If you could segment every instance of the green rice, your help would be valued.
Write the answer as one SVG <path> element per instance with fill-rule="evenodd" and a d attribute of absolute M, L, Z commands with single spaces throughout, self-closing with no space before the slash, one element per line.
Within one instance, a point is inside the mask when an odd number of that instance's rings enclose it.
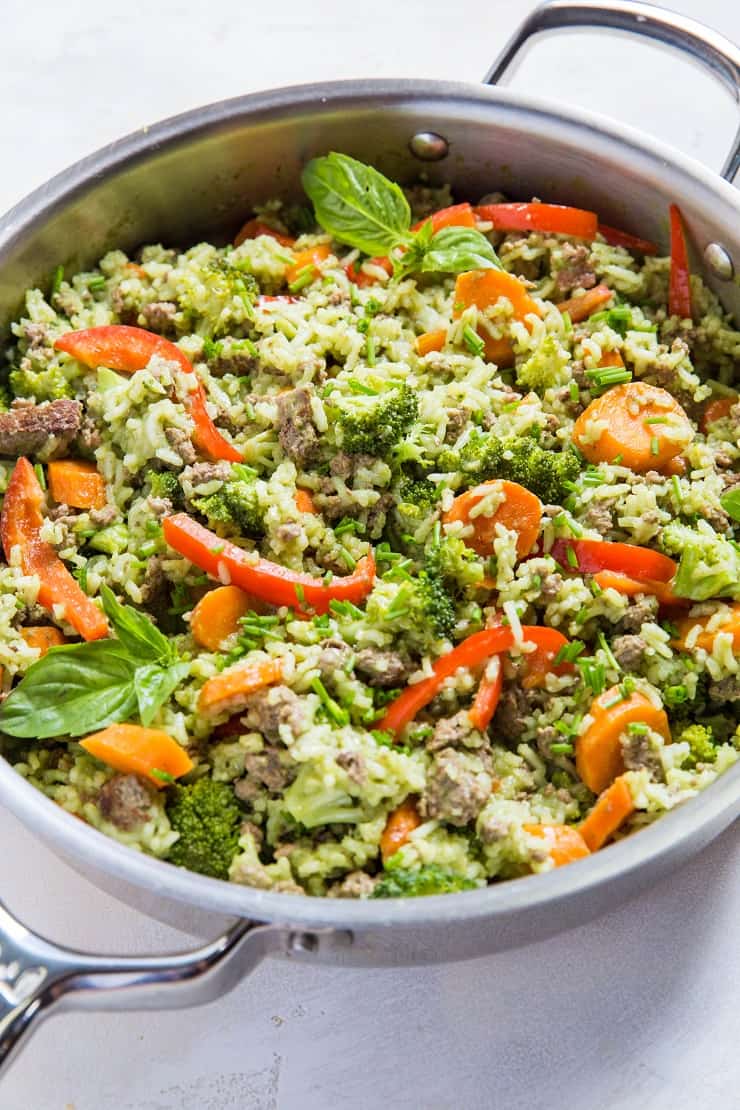
<path fill-rule="evenodd" d="M 184 783 L 209 778 L 234 793 L 242 822 L 223 877 L 260 888 L 342 897 L 380 894 L 388 875 L 439 867 L 454 890 L 548 870 L 555 865 L 532 825 L 578 825 L 596 802 L 574 764 L 594 696 L 632 674 L 637 690 L 667 711 L 671 737 L 654 734 L 640 747 L 623 738 L 624 776 L 636 809 L 615 835 L 629 835 L 708 786 L 737 759 L 740 668 L 731 635 L 720 628 L 730 594 L 690 595 L 697 619 L 719 613 L 713 646 L 678 649 L 670 615 L 645 595 L 630 598 L 570 565 L 558 567 L 551 553 L 554 541 L 579 537 L 666 550 L 664 538 L 677 523 L 705 536 L 726 573 L 739 527 L 721 503 L 740 471 L 740 408 L 702 432 L 699 416 L 718 383 L 732 383 L 740 357 L 740 335 L 700 277 L 691 278 L 696 320 L 691 325 L 667 314 L 669 260 L 639 256 L 599 240 L 589 244 L 540 233 L 487 233 L 505 269 L 525 280 L 542 316 L 519 322 L 509 301 L 455 314 L 455 276 L 436 273 L 390 279 L 384 269 L 364 260 L 368 284 L 351 280 L 364 257 L 316 227 L 299 235 L 294 250 L 329 247 L 316 275 L 289 298 L 284 274 L 294 252 L 265 234 L 233 248 L 200 243 L 182 251 L 145 245 L 133 260 L 117 249 L 88 272 L 67 276 L 50 295 L 31 289 L 7 351 L 8 398 L 40 403 L 66 396 L 83 403 L 85 429 L 65 452 L 94 462 L 106 483 L 109 512 L 60 509 L 48 495 L 42 532 L 92 599 L 105 588 L 155 621 L 183 665 L 183 677 L 150 722 L 184 747 L 195 764 Z M 537 546 L 528 559 L 517 555 L 517 531 L 499 525 L 486 557 L 466 546 L 476 522 L 441 524 L 456 496 L 477 482 L 460 460 L 476 437 L 513 441 L 528 437 L 549 454 L 569 452 L 575 419 L 598 391 L 589 377 L 607 352 L 618 352 L 632 377 L 671 390 L 694 423 L 684 475 L 638 474 L 616 461 L 589 468 L 583 459 L 557 504 L 545 504 Z M 163 540 L 161 519 L 179 509 L 260 558 L 329 581 L 344 577 L 373 549 L 378 573 L 368 597 L 307 618 L 286 607 L 253 613 L 212 652 L 191 635 L 191 610 L 213 582 Z M 130 847 L 167 859 L 180 834 L 169 817 L 179 786 L 143 787 L 146 801 L 136 814 L 111 811 L 109 784 L 120 774 L 64 734 L 39 741 L 2 736 L 2 752 L 20 774 L 71 813 Z M 495 613 L 513 630 L 543 624 L 584 645 L 571 674 L 548 673 L 541 689 L 523 686 L 529 645 L 504 656 L 504 691 L 497 715 L 483 733 L 465 724 L 482 668 L 459 669 L 397 738 L 377 732 L 387 703 L 432 673 L 432 663 L 491 622 Z M 142 327 L 173 339 L 194 365 L 216 423 L 250 469 L 246 478 L 230 463 L 205 467 L 192 445 L 191 376 L 160 355 L 131 375 L 90 369 L 53 346 L 68 331 L 117 324 Z M 54 620 L 37 602 L 39 580 L 12 560 L 0 569 L 0 661 L 5 695 L 38 657 L 19 630 Z M 261 658 L 283 662 L 273 713 L 287 706 L 277 729 L 249 697 L 208 717 L 197 706 L 203 684 L 228 668 Z M 629 326 L 604 311 L 574 325 L 557 309 L 576 252 L 586 284 L 607 283 L 627 313 Z M 403 396 L 407 386 L 415 409 L 401 434 L 371 450 L 351 450 L 349 417 L 360 421 L 383 399 Z M 280 397 L 297 389 L 307 398 L 316 450 L 305 458 L 287 448 Z M 248 483 L 262 534 L 250 536 L 213 510 L 226 488 L 239 479 Z M 417 806 L 419 822 L 395 854 L 381 858 L 381 840 L 389 815 L 409 799 Z M 444 600 L 428 606 L 421 588 L 431 551 L 444 562 Z M 509 339 L 516 358 L 510 370 L 486 360 L 476 336 Z M 415 219 L 451 202 L 446 190 L 410 190 Z M 683 730 L 697 721 L 711 730 L 711 757 L 695 760 Z M 260 215 L 285 233 L 295 215 L 275 200 Z M 440 329 L 446 334 L 442 350 L 418 356 L 416 337 Z M 179 504 L 154 489 L 161 474 L 175 476 Z M 496 485 L 477 514 L 490 517 L 506 496 Z M 296 489 L 311 493 L 315 515 L 297 509 Z M 626 636 L 638 641 L 635 661 L 625 662 Z M 0 463 L 0 488 L 6 489 L 13 461 Z M 74 642 L 74 631 L 59 612 L 54 623 Z M 604 430 L 597 421 L 588 431 L 595 442 Z M 48 462 L 40 448 L 30 462 Z"/>

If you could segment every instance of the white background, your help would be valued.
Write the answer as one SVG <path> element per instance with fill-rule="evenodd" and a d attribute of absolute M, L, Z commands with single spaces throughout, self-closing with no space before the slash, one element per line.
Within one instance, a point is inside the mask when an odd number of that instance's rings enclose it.
<path fill-rule="evenodd" d="M 738 1105 L 740 846 L 736 830 L 727 833 L 683 872 L 606 918 L 543 944 L 484 960 L 429 969 L 348 971 L 267 962 L 229 996 L 202 1010 L 156 1015 L 69 1015 L 50 1020 L 0 1084 L 0 1110 L 372 1110 L 385 1106 L 398 1110 L 727 1110 Z M 531 3 L 500 0 L 282 0 L 278 2 L 165 0 L 2 0 L 0 210 L 96 146 L 161 117 L 213 100 L 281 84 L 367 76 L 405 76 L 478 80 Z M 721 162 L 735 126 L 735 110 L 711 82 L 674 58 L 619 39 L 582 37 L 541 45 L 518 74 L 519 87 L 612 114 L 653 132 L 716 167 Z M 149 952 L 187 945 L 187 937 L 121 906 L 62 866 L 8 815 L 0 814 L 0 894 L 33 926 L 60 941 L 103 951 Z M 740 39 L 740 9 L 735 0 L 686 0 L 673 6 Z"/>

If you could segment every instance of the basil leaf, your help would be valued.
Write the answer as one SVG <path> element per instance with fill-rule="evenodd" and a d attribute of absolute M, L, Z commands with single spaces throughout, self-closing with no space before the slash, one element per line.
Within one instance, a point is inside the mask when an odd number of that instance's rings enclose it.
<path fill-rule="evenodd" d="M 103 585 L 101 591 L 104 610 L 113 625 L 120 643 L 134 658 L 136 662 L 156 662 L 165 663 L 174 661 L 176 653 L 170 641 L 161 633 L 147 616 L 131 607 L 120 604 L 108 586 Z"/>
<path fill-rule="evenodd" d="M 421 261 L 420 268 L 422 272 L 431 272 L 460 273 L 472 270 L 501 269 L 501 265 L 491 244 L 483 234 L 474 228 L 450 226 L 442 229 L 434 235 Z"/>
<path fill-rule="evenodd" d="M 724 494 L 720 499 L 720 505 L 734 521 L 740 521 L 740 488 L 736 488 Z"/>
<path fill-rule="evenodd" d="M 408 243 L 411 214 L 409 205 L 400 187 L 373 168 L 343 154 L 333 152 L 328 155 L 311 160 L 304 169 L 302 176 L 303 189 L 312 201 L 317 221 L 334 238 L 370 255 L 387 255 L 395 246 Z"/>
<path fill-rule="evenodd" d="M 139 717 L 144 726 L 150 725 L 160 707 L 167 701 L 174 690 L 189 672 L 189 663 L 179 663 L 166 668 L 153 664 L 138 667 L 135 672 L 134 681 Z"/>
<path fill-rule="evenodd" d="M 136 664 L 115 641 L 101 641 L 57 647 L 31 665 L 20 683 L 0 706 L 0 730 L 15 737 L 42 739 L 58 736 L 77 736 L 94 731 L 111 723 L 127 720 L 135 713 L 137 702 L 134 681 Z"/>

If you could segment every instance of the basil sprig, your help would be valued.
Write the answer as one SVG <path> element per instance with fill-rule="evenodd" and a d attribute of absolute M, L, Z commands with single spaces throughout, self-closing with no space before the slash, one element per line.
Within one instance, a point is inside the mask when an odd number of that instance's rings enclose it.
<path fill-rule="evenodd" d="M 333 238 L 372 256 L 390 256 L 394 264 L 394 277 L 399 278 L 413 272 L 461 273 L 473 269 L 502 268 L 490 242 L 475 228 L 448 227 L 434 233 L 429 219 L 415 232 L 411 230 L 411 210 L 401 188 L 374 168 L 346 155 L 333 152 L 309 161 L 302 174 L 303 187 L 313 204 L 317 221 Z"/>
<path fill-rule="evenodd" d="M 15 737 L 43 739 L 59 736 L 76 737 L 135 716 L 146 726 L 152 723 L 158 710 L 188 673 L 189 664 L 180 662 L 172 644 L 143 613 L 119 603 L 110 589 L 104 585 L 101 592 L 105 611 L 116 633 L 116 638 L 56 647 L 30 666 L 20 683 L 0 706 L 0 730 Z"/>

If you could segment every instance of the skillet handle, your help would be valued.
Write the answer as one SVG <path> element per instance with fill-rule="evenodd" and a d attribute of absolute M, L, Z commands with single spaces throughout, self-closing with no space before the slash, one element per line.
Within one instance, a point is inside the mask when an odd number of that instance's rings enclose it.
<path fill-rule="evenodd" d="M 269 925 L 239 920 L 219 938 L 196 949 L 174 955 L 121 957 L 89 954 L 60 946 L 39 936 L 15 919 L 0 901 L 0 1074 L 21 1046 L 26 1034 L 33 1031 L 49 1013 L 67 1010 L 153 1010 L 179 1008 L 211 1002 L 231 990 L 268 954 L 296 955 L 316 953 L 320 948 L 343 946 L 351 942 L 351 936 L 332 930 L 297 931 L 286 925 Z"/>
<path fill-rule="evenodd" d="M 740 50 L 728 39 L 697 21 L 669 10 L 636 0 L 547 0 L 532 12 L 515 33 L 483 79 L 486 84 L 499 84 L 529 40 L 541 33 L 576 28 L 610 29 L 635 34 L 672 47 L 684 53 L 707 69 L 731 94 L 740 106 Z M 740 125 L 730 152 L 721 171 L 723 177 L 732 184 L 740 171 Z"/>

